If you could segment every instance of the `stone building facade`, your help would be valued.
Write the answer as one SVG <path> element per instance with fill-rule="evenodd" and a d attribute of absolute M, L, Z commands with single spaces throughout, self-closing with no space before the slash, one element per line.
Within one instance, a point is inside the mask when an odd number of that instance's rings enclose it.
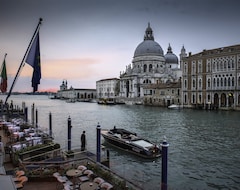
<path fill-rule="evenodd" d="M 56 97 L 60 99 L 73 99 L 77 101 L 88 101 L 95 100 L 96 98 L 96 89 L 84 89 L 74 88 L 72 87 L 68 88 L 68 86 L 67 81 L 63 81 L 61 85 L 60 84 L 60 89 L 57 93 Z"/>
<path fill-rule="evenodd" d="M 204 50 L 201 52 L 193 55 L 192 56 L 190 52 L 189 55 L 184 57 L 181 62 L 182 72 L 182 101 L 184 107 L 202 107 L 208 109 L 220 108 L 221 109 L 239 109 L 240 105 L 240 45 L 235 45 L 226 47 L 208 50 Z"/>
<path fill-rule="evenodd" d="M 96 86 L 97 98 L 100 99 L 115 99 L 119 92 L 119 79 L 117 78 L 111 78 L 107 79 L 103 79 L 96 82 Z"/>

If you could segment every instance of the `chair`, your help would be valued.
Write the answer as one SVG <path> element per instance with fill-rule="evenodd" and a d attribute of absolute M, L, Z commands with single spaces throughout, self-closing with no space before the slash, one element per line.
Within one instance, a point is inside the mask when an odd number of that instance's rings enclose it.
<path fill-rule="evenodd" d="M 62 176 L 60 175 L 56 177 L 56 178 L 59 183 L 56 184 L 56 189 L 62 189 L 63 186 L 68 180 L 66 176 Z M 56 173 L 55 175 L 57 175 Z"/>
<path fill-rule="evenodd" d="M 101 189 L 106 190 L 112 190 L 113 189 L 113 185 L 107 182 L 104 182 L 100 185 Z"/>
<path fill-rule="evenodd" d="M 83 173 L 83 175 L 79 177 L 80 182 L 82 182 L 89 181 L 93 174 L 94 174 L 92 170 L 85 170 Z"/>
<path fill-rule="evenodd" d="M 22 189 L 27 181 L 28 181 L 28 178 L 26 176 L 22 176 L 21 179 L 22 180 L 18 183 L 15 183 L 16 190 L 17 189 Z"/>
<path fill-rule="evenodd" d="M 93 182 L 94 182 L 100 185 L 105 182 L 105 180 L 99 177 L 95 177 L 97 178 L 94 178 Z"/>
<path fill-rule="evenodd" d="M 21 176 L 13 178 L 12 178 L 14 182 L 19 182 L 23 180 L 26 176 Z"/>
<path fill-rule="evenodd" d="M 79 165 L 77 169 L 81 171 L 82 172 L 85 170 L 87 170 L 87 167 L 83 165 Z"/>
<path fill-rule="evenodd" d="M 56 172 L 52 174 L 54 175 L 53 176 L 56 178 L 60 176 L 60 173 Z"/>
<path fill-rule="evenodd" d="M 91 176 L 94 172 L 91 170 L 86 170 L 82 173 L 85 175 L 87 175 L 90 179 Z"/>
<path fill-rule="evenodd" d="M 18 170 L 15 172 L 15 176 L 18 177 L 25 175 L 25 172 L 22 170 Z"/>

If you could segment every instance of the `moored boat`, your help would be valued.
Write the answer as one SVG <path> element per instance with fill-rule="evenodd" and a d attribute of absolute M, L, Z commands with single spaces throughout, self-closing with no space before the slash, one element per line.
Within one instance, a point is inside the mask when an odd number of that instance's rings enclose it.
<path fill-rule="evenodd" d="M 114 127 L 114 128 L 110 130 L 104 129 L 101 130 L 101 134 L 104 138 L 106 142 L 116 147 L 121 149 L 132 153 L 144 158 L 156 158 L 160 156 L 161 154 L 161 150 L 159 146 L 151 142 L 150 141 L 140 137 L 138 137 L 136 133 L 133 133 L 124 129 Z"/>
<path fill-rule="evenodd" d="M 170 109 L 181 109 L 183 107 L 181 105 L 173 104 L 167 107 Z"/>

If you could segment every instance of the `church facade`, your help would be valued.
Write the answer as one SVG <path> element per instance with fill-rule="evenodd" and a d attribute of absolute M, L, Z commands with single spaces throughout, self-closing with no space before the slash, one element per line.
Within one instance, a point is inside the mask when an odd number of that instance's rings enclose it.
<path fill-rule="evenodd" d="M 157 86 L 162 86 L 165 84 L 174 83 L 178 81 L 181 76 L 181 71 L 179 67 L 179 62 L 177 57 L 172 51 L 170 44 L 169 45 L 167 53 L 164 56 L 164 52 L 161 47 L 154 39 L 153 31 L 149 23 L 147 28 L 146 28 L 143 42 L 140 43 L 135 50 L 132 62 L 132 64 L 128 65 L 125 71 L 120 74 L 120 88 L 119 97 L 120 101 L 126 102 L 128 101 L 145 103 L 145 104 L 149 101 L 145 101 L 149 98 L 149 89 L 152 85 Z"/>

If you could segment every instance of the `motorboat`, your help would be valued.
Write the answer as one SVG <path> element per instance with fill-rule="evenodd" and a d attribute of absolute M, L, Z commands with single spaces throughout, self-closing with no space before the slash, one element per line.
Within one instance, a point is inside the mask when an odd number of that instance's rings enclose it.
<path fill-rule="evenodd" d="M 181 105 L 173 104 L 167 107 L 170 109 L 181 109 L 183 107 Z"/>
<path fill-rule="evenodd" d="M 113 127 L 115 128 L 109 130 L 107 129 L 101 129 L 101 134 L 106 142 L 113 146 L 128 152 L 130 152 L 144 158 L 156 158 L 161 156 L 161 150 L 159 146 L 158 145 L 151 142 L 150 141 L 140 137 L 138 137 L 136 133 L 133 133 L 124 129 Z"/>

